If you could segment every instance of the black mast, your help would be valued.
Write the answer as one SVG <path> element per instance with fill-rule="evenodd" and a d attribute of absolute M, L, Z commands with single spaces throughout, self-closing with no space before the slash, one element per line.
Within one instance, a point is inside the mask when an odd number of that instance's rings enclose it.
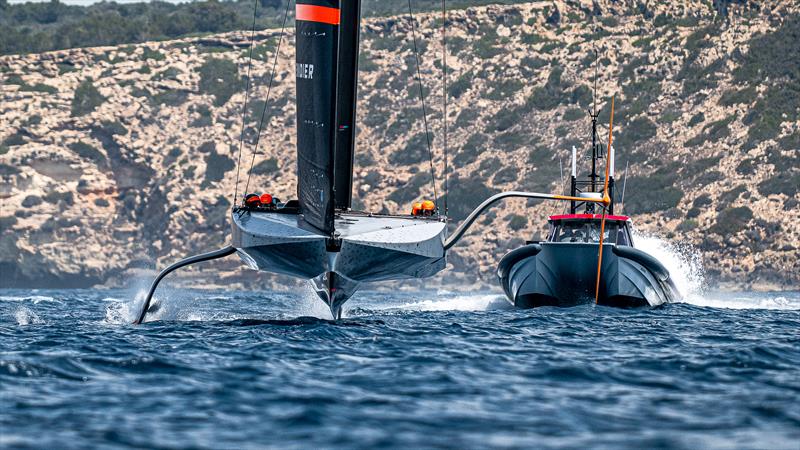
<path fill-rule="evenodd" d="M 359 42 L 361 0 L 342 0 L 340 4 L 340 15 L 337 82 L 336 95 L 336 122 L 334 160 L 334 186 L 335 208 L 340 209 L 350 209 L 352 201 L 352 178 L 356 131 L 355 124 L 356 118 Z"/>
<path fill-rule="evenodd" d="M 298 175 L 298 197 L 301 212 L 306 222 L 326 233 L 334 234 L 334 210 L 349 208 L 351 202 L 352 168 L 355 131 L 355 98 L 357 78 L 358 40 L 360 17 L 360 0 L 297 0 L 296 43 L 297 129 Z"/>

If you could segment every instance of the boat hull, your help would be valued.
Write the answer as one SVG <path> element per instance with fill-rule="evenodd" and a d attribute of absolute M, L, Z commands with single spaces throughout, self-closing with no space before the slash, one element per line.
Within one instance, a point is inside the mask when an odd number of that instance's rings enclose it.
<path fill-rule="evenodd" d="M 541 306 L 556 306 L 565 307 L 594 302 L 597 273 L 598 245 L 589 243 L 548 243 L 532 244 L 515 250 L 504 256 L 498 267 L 498 275 L 502 287 L 510 302 L 519 308 L 531 308 Z M 604 243 L 598 304 L 620 307 L 634 307 L 655 306 L 679 300 L 680 296 L 666 269 L 651 256 L 632 247 Z"/>
<path fill-rule="evenodd" d="M 233 245 L 244 262 L 252 269 L 312 280 L 316 292 L 330 307 L 335 318 L 340 315 L 342 304 L 355 293 L 362 283 L 369 282 L 412 279 L 429 277 L 444 269 L 446 263 L 444 247 L 446 227 L 444 222 L 431 218 L 416 218 L 408 216 L 375 216 L 354 213 L 337 215 L 335 222 L 336 235 L 326 235 L 306 223 L 300 214 L 241 210 L 233 212 Z"/>

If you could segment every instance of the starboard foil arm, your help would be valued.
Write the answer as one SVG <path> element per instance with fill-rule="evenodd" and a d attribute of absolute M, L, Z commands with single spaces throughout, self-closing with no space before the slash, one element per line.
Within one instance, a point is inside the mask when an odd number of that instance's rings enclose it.
<path fill-rule="evenodd" d="M 236 252 L 236 248 L 232 246 L 228 246 L 215 251 L 186 258 L 171 265 L 162 271 L 153 282 L 145 299 L 140 315 L 134 324 L 139 324 L 143 323 L 150 305 L 152 298 L 157 287 L 161 280 L 167 275 L 177 269 L 196 263 L 222 258 L 230 255 Z"/>
<path fill-rule="evenodd" d="M 585 202 L 603 203 L 604 199 L 598 199 L 541 193 L 517 191 L 508 191 L 491 196 L 475 208 L 467 217 L 464 221 L 445 242 L 444 249 L 448 250 L 457 243 L 480 215 L 492 205 L 501 200 L 508 198 L 530 198 L 546 200 L 580 201 Z"/>

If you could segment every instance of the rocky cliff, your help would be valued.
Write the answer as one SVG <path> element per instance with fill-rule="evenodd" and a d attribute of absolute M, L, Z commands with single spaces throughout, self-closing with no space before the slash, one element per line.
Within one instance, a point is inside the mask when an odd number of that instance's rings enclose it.
<path fill-rule="evenodd" d="M 586 150 L 595 62 L 599 70 L 599 105 L 607 124 L 609 96 L 616 93 L 615 135 L 618 179 L 627 179 L 624 213 L 632 215 L 638 229 L 692 246 L 701 254 L 710 282 L 757 288 L 797 288 L 800 284 L 797 262 L 800 255 L 800 110 L 800 20 L 795 2 L 695 2 L 574 1 L 538 2 L 450 11 L 448 29 L 449 211 L 458 220 L 489 194 L 510 189 L 561 191 L 560 164 L 567 165 L 571 146 Z M 117 285 L 136 272 L 221 246 L 226 238 L 240 145 L 249 35 L 243 32 L 129 46 L 78 49 L 0 58 L 0 286 L 54 286 Z M 414 200 L 433 197 L 422 105 L 417 84 L 411 18 L 399 16 L 365 20 L 360 66 L 358 137 L 354 195 L 357 209 L 406 213 Z M 275 80 L 267 102 L 271 66 L 279 39 L 279 30 L 257 32 L 251 76 L 252 91 L 246 112 L 239 193 L 253 159 L 249 191 L 268 191 L 285 200 L 295 196 L 294 38 L 290 29 L 278 50 Z M 469 284 L 492 283 L 495 264 L 506 251 L 544 229 L 546 216 L 560 210 L 560 205 L 510 201 L 493 210 L 452 254 L 443 280 Z M 415 15 L 422 81 L 439 196 L 444 192 L 440 15 Z M 288 283 L 287 279 L 257 276 L 232 260 L 184 272 L 185 279 L 220 285 Z M 254 145 L 263 112 L 264 124 L 258 149 Z"/>

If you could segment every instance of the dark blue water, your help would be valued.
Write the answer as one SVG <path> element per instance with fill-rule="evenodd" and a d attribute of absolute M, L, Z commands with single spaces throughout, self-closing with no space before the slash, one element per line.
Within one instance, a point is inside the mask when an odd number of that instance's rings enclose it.
<path fill-rule="evenodd" d="M 604 448 L 798 448 L 800 432 L 800 294 L 721 294 L 698 302 L 706 306 L 675 304 L 656 309 L 620 310 L 590 305 L 568 309 L 512 310 L 496 295 L 461 296 L 443 293 L 361 293 L 348 304 L 347 318 L 337 322 L 300 316 L 325 316 L 326 310 L 305 294 L 167 291 L 157 321 L 134 327 L 129 291 L 0 291 L 0 447 L 70 448 L 115 447 L 180 448 L 372 448 L 581 447 Z"/>

